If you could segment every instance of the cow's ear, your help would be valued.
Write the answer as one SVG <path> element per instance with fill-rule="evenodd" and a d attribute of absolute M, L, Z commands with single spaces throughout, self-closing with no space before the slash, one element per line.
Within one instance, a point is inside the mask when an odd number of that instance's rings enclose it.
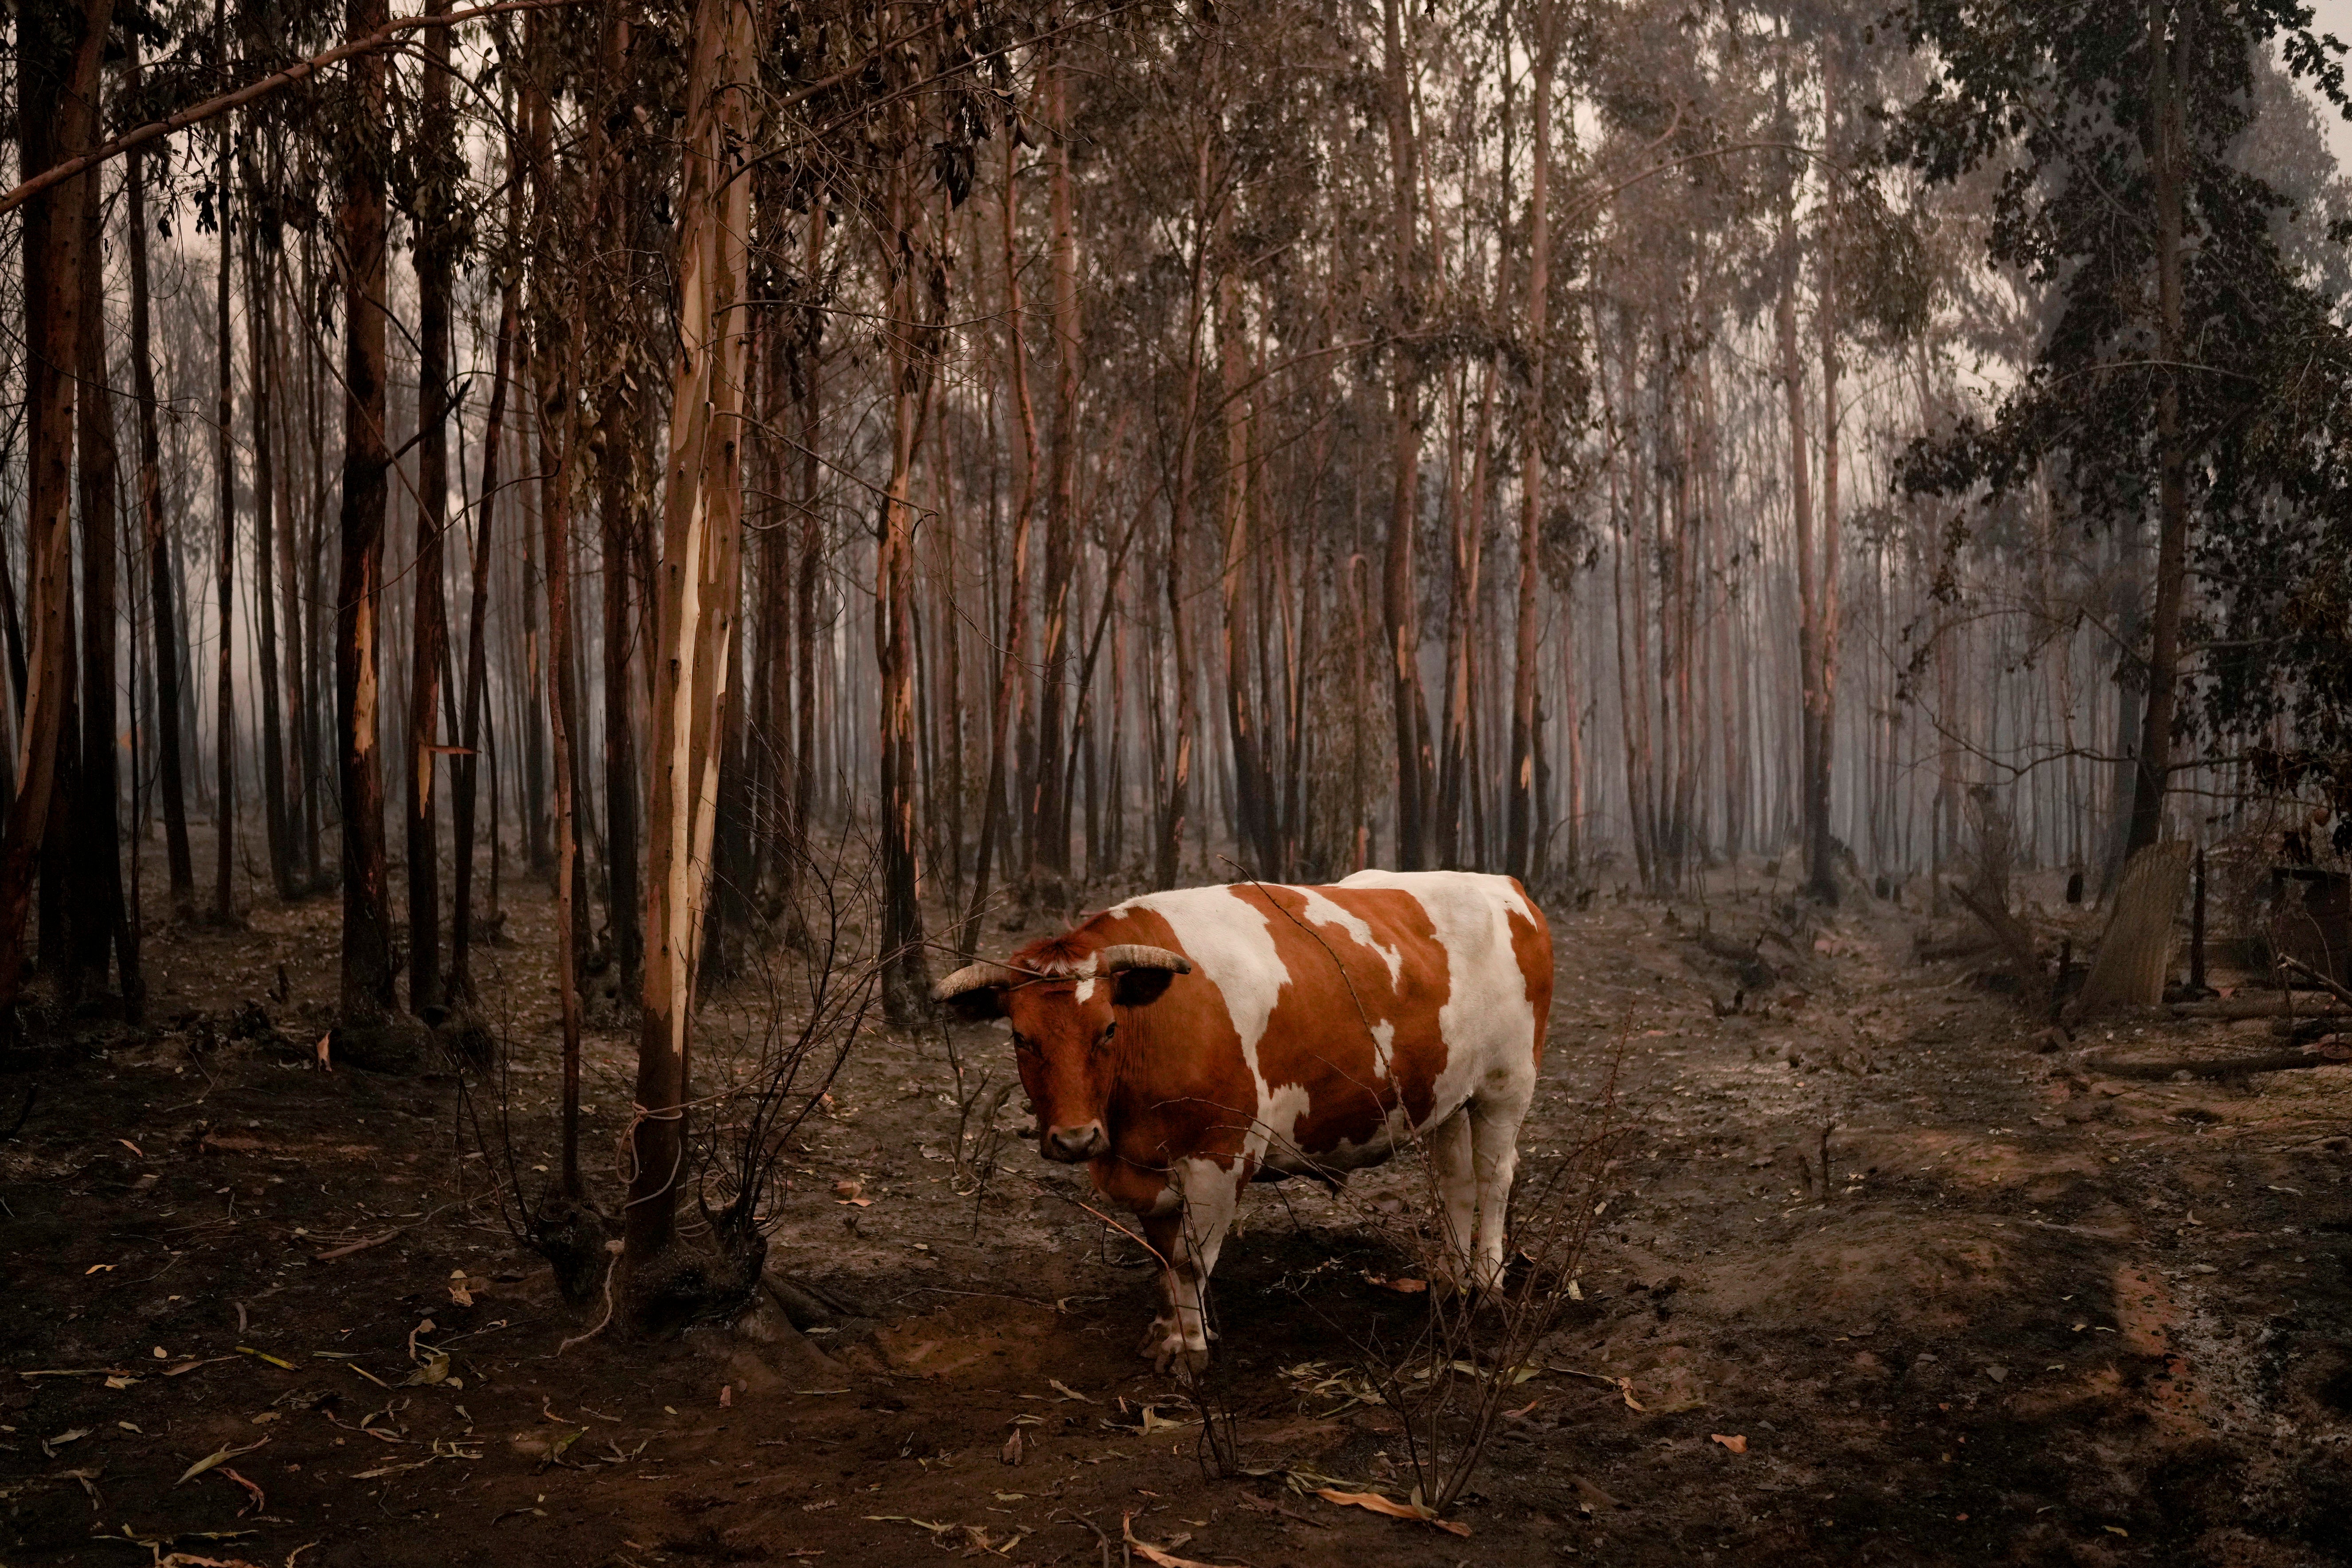
<path fill-rule="evenodd" d="M 1118 1006 L 1142 1006 L 1159 999 L 1176 974 L 1191 973 L 1193 967 L 1190 960 L 1181 953 L 1164 948 L 1139 944 L 1115 944 L 1102 949 L 1097 957 L 1100 972 L 1114 976 L 1114 1001 Z"/>
<path fill-rule="evenodd" d="M 1000 987 L 987 986 L 962 992 L 946 999 L 942 1005 L 955 1016 L 967 1023 L 983 1023 L 1004 1017 L 1003 993 Z"/>
<path fill-rule="evenodd" d="M 1161 968 L 1132 968 L 1120 973 L 1115 977 L 1113 997 L 1114 1005 L 1124 1007 L 1139 1007 L 1156 1001 L 1163 994 L 1174 978 L 1173 971 Z"/>
<path fill-rule="evenodd" d="M 982 1022 L 1004 1016 L 1003 997 L 1006 986 L 1017 978 L 1011 970 L 1001 964 L 980 963 L 957 970 L 932 987 L 931 998 L 968 1022 Z"/>

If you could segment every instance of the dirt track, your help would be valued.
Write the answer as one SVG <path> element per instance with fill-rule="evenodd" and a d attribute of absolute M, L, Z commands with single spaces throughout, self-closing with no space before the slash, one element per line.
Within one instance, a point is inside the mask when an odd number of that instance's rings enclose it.
<path fill-rule="evenodd" d="M 955 1123 L 936 1042 L 870 1037 L 838 1083 L 784 1198 L 775 1260 L 856 1309 L 826 1333 L 556 1348 L 583 1327 L 486 1205 L 454 1207 L 456 1080 L 318 1072 L 300 1064 L 332 980 L 324 910 L 261 911 L 256 933 L 152 939 L 163 1028 L 142 1042 L 90 1022 L 83 1060 L 47 1068 L 23 1131 L 0 1148 L 7 1385 L 0 1393 L 0 1561 L 15 1564 L 215 1560 L 277 1563 L 900 1563 L 987 1548 L 1012 1562 L 1087 1563 L 1119 1560 L 1121 1523 L 1177 1556 L 1220 1563 L 2019 1562 L 2273 1564 L 2352 1562 L 2352 1067 L 2286 1071 L 2223 1083 L 2099 1079 L 2082 1058 L 2266 1051 L 2261 1026 L 2123 1024 L 2059 1050 L 1958 965 L 1911 963 L 1912 917 L 1875 903 L 1759 949 L 1780 975 L 1732 1017 L 1733 969 L 1689 940 L 1700 909 L 1602 899 L 1555 919 L 1561 979 L 1530 1158 L 1578 1136 L 1621 1036 L 1626 1150 L 1580 1280 L 1585 1303 L 1540 1359 L 1631 1385 L 1550 1372 L 1528 1383 L 1461 1514 L 1468 1540 L 1305 1497 L 1280 1479 L 1205 1480 L 1173 1388 L 1129 1353 L 1150 1308 L 1143 1259 L 1072 1202 L 1080 1188 L 1015 1142 L 982 1197 L 957 1196 L 946 1156 Z M 1368 1283 L 1411 1263 L 1355 1217 L 1408 1186 L 1394 1175 L 1337 1200 L 1295 1184 L 1255 1194 L 1217 1275 L 1221 1375 L 1253 1459 L 1401 1493 L 1393 1417 L 1342 1392 L 1368 1338 L 1408 1326 L 1418 1302 Z M 592 1150 L 622 1127 L 621 1039 L 599 1037 Z M 509 956 L 508 994 L 525 1051 L 547 1057 L 536 971 Z M 1752 891 L 1704 917 L 1743 942 L 1777 919 Z M 250 996 L 276 1030 L 190 1053 Z M 14 1120 L 26 1078 L 0 1080 L 0 1117 Z M 268 994 L 290 945 L 286 1001 Z"/>

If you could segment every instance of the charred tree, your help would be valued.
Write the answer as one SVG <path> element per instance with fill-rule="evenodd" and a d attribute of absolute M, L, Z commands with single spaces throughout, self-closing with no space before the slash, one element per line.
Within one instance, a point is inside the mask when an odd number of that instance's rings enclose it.
<path fill-rule="evenodd" d="M 174 919 L 184 924 L 194 921 L 195 909 L 183 773 L 184 751 L 181 730 L 182 686 L 184 656 L 163 512 L 160 424 L 153 366 L 144 157 L 134 149 L 126 163 L 126 223 L 130 264 L 131 363 L 139 437 L 138 504 L 148 563 L 148 590 L 151 600 L 158 777 L 165 833 L 169 891 Z M 140 89 L 141 76 L 136 33 L 127 36 L 127 81 L 133 93 Z"/>
<path fill-rule="evenodd" d="M 27 395 L 26 533 L 27 538 L 26 676 L 19 719 L 18 785 L 0 830 L 0 1015 L 14 1005 L 21 991 L 26 949 L 23 940 L 37 857 L 49 827 L 58 762 L 65 748 L 73 660 L 71 531 L 76 366 L 80 350 L 86 205 L 97 201 L 97 175 L 86 174 L 57 184 L 26 203 L 23 239 Z M 110 0 L 20 6 L 17 16 L 20 169 L 28 175 L 49 168 L 97 142 L 100 66 L 111 8 Z"/>
<path fill-rule="evenodd" d="M 407 697 L 405 844 L 410 1011 L 429 1017 L 446 1002 L 441 963 L 439 850 L 435 792 L 441 674 L 447 658 L 443 546 L 447 520 L 452 271 L 463 240 L 451 217 L 457 205 L 457 167 L 449 92 L 449 29 L 433 26 L 424 33 L 425 68 L 420 75 L 416 194 L 411 205 L 418 290 L 418 458 L 411 654 Z M 449 0 L 428 0 L 427 14 L 446 13 Z"/>
<path fill-rule="evenodd" d="M 334 627 L 337 780 L 341 819 L 342 923 L 339 1005 L 345 1025 L 358 1029 L 386 1023 L 395 1007 L 379 735 L 380 662 L 378 641 L 390 454 L 386 441 L 386 194 L 382 163 L 387 129 L 384 58 L 370 53 L 350 64 L 359 113 L 340 171 L 339 237 L 342 253 L 344 433 L 339 532 L 341 548 Z M 362 35 L 383 24 L 386 0 L 347 0 L 346 27 Z"/>

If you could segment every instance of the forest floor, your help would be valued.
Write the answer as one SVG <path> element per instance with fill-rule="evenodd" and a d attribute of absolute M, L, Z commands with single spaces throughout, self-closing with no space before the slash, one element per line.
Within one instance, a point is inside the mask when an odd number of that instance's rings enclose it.
<path fill-rule="evenodd" d="M 334 900 L 256 908 L 244 931 L 151 930 L 149 1027 L 83 1018 L 34 1071 L 0 1075 L 0 1121 L 38 1091 L 0 1157 L 0 1563 L 25 1564 L 892 1564 L 950 1554 L 1040 1564 L 1187 1560 L 1220 1564 L 2016 1563 L 2284 1564 L 2352 1560 L 2352 1066 L 2185 1081 L 2105 1077 L 2092 1062 L 2272 1050 L 2262 1026 L 2126 1020 L 2061 1045 L 1961 965 L 1913 960 L 1919 915 L 1868 900 L 1822 919 L 1718 877 L 1710 906 L 1601 898 L 1553 914 L 1560 981 L 1539 1097 L 1522 1144 L 1535 1161 L 1580 1136 L 1615 1068 L 1622 1156 L 1579 1276 L 1582 1304 L 1543 1347 L 1456 1512 L 1468 1538 L 1323 1500 L 1281 1476 L 1210 1479 L 1176 1384 L 1131 1355 L 1153 1289 L 1138 1251 L 1078 1206 L 1081 1178 L 1012 1142 L 982 1194 L 959 1193 L 949 1151 L 958 1125 L 939 1038 L 867 1033 L 795 1149 L 771 1263 L 853 1305 L 829 1332 L 759 1342 L 725 1330 L 647 1346 L 601 1336 L 560 1352 L 595 1318 L 564 1307 L 459 1150 L 457 1078 L 318 1070 L 313 1047 L 333 994 Z M 1351 1395 L 1376 1331 L 1407 1329 L 1421 1302 L 1371 1282 L 1409 1266 L 1362 1206 L 1291 1184 L 1254 1192 L 1216 1278 L 1221 1394 L 1255 1464 L 1402 1495 L 1409 1483 L 1395 1415 Z M 491 953 L 514 1030 L 526 1178 L 542 1164 L 555 1024 L 543 906 L 509 889 L 521 947 Z M 628 1036 L 593 1033 L 584 1146 L 601 1172 L 625 1121 Z M 1738 980 L 1692 938 L 1700 924 L 1758 949 L 1778 973 L 1722 1018 Z M 1003 1072 L 1002 1036 L 974 1034 L 969 1052 Z"/>

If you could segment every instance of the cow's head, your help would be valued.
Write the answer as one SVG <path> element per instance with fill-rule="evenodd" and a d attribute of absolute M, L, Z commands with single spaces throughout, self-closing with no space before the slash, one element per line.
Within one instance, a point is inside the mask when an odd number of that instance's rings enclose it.
<path fill-rule="evenodd" d="M 1033 969 L 982 961 L 950 974 L 933 987 L 932 996 L 970 1019 L 1009 1018 L 1022 1085 L 1037 1110 L 1040 1150 L 1048 1159 L 1074 1163 L 1100 1155 L 1109 1148 L 1107 1111 L 1114 1079 L 1120 1013 L 1156 1001 L 1175 976 L 1192 972 L 1190 960 L 1168 949 L 1139 944 L 1108 945 L 1073 963 Z"/>

